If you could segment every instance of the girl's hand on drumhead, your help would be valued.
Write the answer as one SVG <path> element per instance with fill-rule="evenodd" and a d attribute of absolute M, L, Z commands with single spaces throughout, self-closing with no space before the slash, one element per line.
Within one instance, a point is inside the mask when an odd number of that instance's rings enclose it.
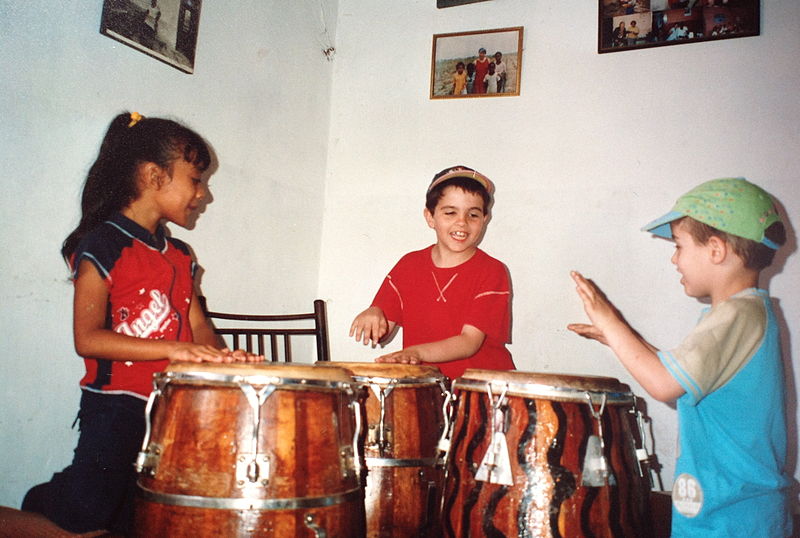
<path fill-rule="evenodd" d="M 224 362 L 224 352 L 210 345 L 198 344 L 187 342 L 176 342 L 167 358 L 173 361 L 198 362 Z"/>
<path fill-rule="evenodd" d="M 224 362 L 229 363 L 235 362 L 240 363 L 251 363 L 264 362 L 265 360 L 264 356 L 251 353 L 241 349 L 231 351 L 230 349 L 226 348 L 222 350 L 224 354 Z"/>

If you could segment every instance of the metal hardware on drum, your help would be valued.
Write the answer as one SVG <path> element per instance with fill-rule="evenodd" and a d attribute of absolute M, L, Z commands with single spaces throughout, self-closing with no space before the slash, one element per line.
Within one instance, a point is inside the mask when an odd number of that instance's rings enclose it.
<path fill-rule="evenodd" d="M 608 463 L 604 454 L 605 450 L 605 445 L 603 433 L 602 418 L 606 403 L 606 396 L 604 393 L 601 402 L 599 411 L 595 411 L 591 396 L 587 391 L 586 395 L 591 415 L 596 420 L 598 433 L 597 435 L 591 434 L 587 441 L 586 453 L 584 459 L 582 470 L 582 485 L 587 486 L 600 487 L 610 485 L 616 485 L 616 480 L 612 471 L 610 471 Z"/>
<path fill-rule="evenodd" d="M 491 441 L 477 472 L 475 478 L 480 481 L 513 486 L 513 479 L 507 442 L 505 434 L 508 428 L 508 410 L 506 406 L 506 395 L 509 388 L 505 384 L 501 393 L 495 400 L 492 393 L 492 385 L 487 383 L 486 390 L 491 407 L 490 414 L 490 423 Z"/>
<path fill-rule="evenodd" d="M 305 522 L 306 526 L 314 532 L 315 538 L 327 538 L 327 534 L 326 530 L 316 523 L 316 516 L 313 514 L 308 514 L 305 518 Z"/>
<path fill-rule="evenodd" d="M 452 432 L 452 428 L 451 415 L 453 411 L 453 407 L 457 399 L 455 393 L 451 391 L 446 391 L 442 409 L 444 420 L 444 425 L 441 436 L 437 444 L 437 465 L 444 467 L 446 464 L 450 446 L 450 440 Z"/>
<path fill-rule="evenodd" d="M 143 499 L 165 505 L 187 507 L 211 509 L 238 510 L 288 510 L 327 507 L 360 500 L 361 494 L 361 488 L 356 488 L 337 494 L 315 497 L 289 498 L 268 498 L 246 497 L 226 498 L 164 493 L 155 491 L 140 485 L 140 494 Z"/>

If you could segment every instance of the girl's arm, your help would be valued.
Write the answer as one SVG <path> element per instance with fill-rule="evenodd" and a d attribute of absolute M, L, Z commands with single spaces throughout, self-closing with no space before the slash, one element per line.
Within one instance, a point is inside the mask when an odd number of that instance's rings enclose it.
<path fill-rule="evenodd" d="M 577 286 L 577 291 L 583 303 L 584 308 L 592 323 L 588 324 L 569 324 L 568 329 L 584 337 L 596 340 L 609 346 L 625 367 L 643 388 L 654 398 L 663 402 L 673 401 L 685 393 L 684 389 L 661 362 L 656 353 L 657 349 L 646 341 L 634 331 L 600 290 L 590 281 L 574 271 L 571 275 Z"/>
<path fill-rule="evenodd" d="M 435 363 L 467 358 L 475 354 L 481 346 L 485 338 L 485 334 L 472 325 L 464 325 L 461 334 L 434 342 L 407 347 L 399 351 L 378 357 L 375 362 L 418 364 L 422 362 Z"/>
<path fill-rule="evenodd" d="M 224 360 L 224 353 L 211 345 L 172 341 L 139 338 L 117 333 L 105 327 L 109 293 L 106 285 L 96 268 L 90 261 L 82 260 L 79 266 L 75 284 L 73 311 L 73 328 L 75 349 L 80 356 L 84 357 L 131 361 L 161 360 L 166 359 L 199 362 L 203 361 L 220 362 Z"/>
<path fill-rule="evenodd" d="M 210 320 L 203 311 L 196 293 L 193 294 L 189 312 L 189 318 L 193 333 L 193 340 L 195 344 L 213 347 L 219 350 L 223 355 L 223 362 L 262 362 L 266 359 L 262 355 L 257 355 L 241 350 L 230 351 L 221 336 L 215 333 L 213 326 Z"/>
<path fill-rule="evenodd" d="M 226 348 L 226 344 L 220 335 L 216 334 L 210 321 L 201 308 L 199 299 L 196 293 L 193 293 L 189 314 L 189 319 L 193 334 L 193 341 L 198 344 L 207 345 L 222 349 Z"/>

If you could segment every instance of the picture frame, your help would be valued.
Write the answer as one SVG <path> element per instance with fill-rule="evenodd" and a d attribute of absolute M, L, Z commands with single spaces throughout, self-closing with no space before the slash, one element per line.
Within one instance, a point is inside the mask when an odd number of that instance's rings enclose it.
<path fill-rule="evenodd" d="M 433 35 L 431 70 L 430 99 L 457 99 L 473 97 L 486 97 L 519 96 L 521 75 L 524 30 L 522 26 L 505 28 L 438 34 Z M 498 59 L 503 68 L 501 74 L 497 63 Z"/>
<path fill-rule="evenodd" d="M 486 0 L 437 0 L 437 8 L 444 8 L 458 6 L 467 4 L 488 1 Z"/>
<path fill-rule="evenodd" d="M 760 35 L 760 0 L 598 0 L 598 53 L 615 52 L 661 46 L 754 36 Z"/>
<path fill-rule="evenodd" d="M 153 57 L 177 69 L 189 74 L 193 73 L 202 0 L 104 0 L 101 21 L 100 33 Z"/>

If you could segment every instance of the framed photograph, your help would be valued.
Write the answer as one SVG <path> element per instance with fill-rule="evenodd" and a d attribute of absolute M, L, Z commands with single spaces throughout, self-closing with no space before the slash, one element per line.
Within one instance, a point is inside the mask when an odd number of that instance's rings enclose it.
<path fill-rule="evenodd" d="M 430 99 L 438 99 L 481 97 L 516 96 L 520 95 L 520 80 L 522 60 L 523 26 L 498 29 L 462 32 L 458 33 L 439 34 L 433 35 Z"/>
<path fill-rule="evenodd" d="M 193 73 L 201 4 L 202 0 L 104 0 L 100 32 L 105 35 L 123 43 L 187 73 Z"/>
<path fill-rule="evenodd" d="M 488 0 L 437 0 L 437 8 L 443 8 L 456 6 L 473 3 L 486 1 Z"/>
<path fill-rule="evenodd" d="M 643 48 L 760 35 L 760 0 L 599 0 L 598 53 L 604 53 Z"/>

